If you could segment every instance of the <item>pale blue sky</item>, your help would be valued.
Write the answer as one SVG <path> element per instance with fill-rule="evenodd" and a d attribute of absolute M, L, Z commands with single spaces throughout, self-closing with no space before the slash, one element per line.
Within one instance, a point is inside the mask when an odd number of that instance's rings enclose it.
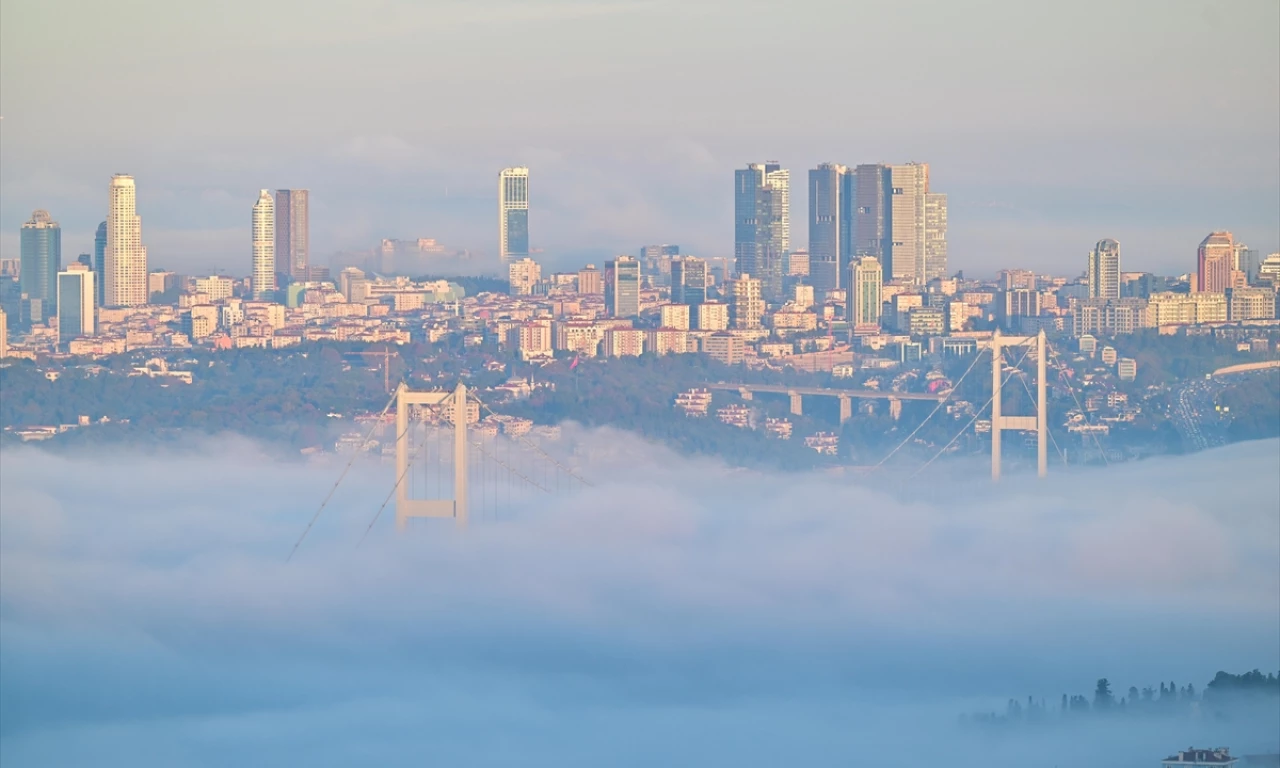
<path fill-rule="evenodd" d="M 250 209 L 261 187 L 310 187 L 316 260 L 339 248 L 368 248 L 382 237 L 429 237 L 494 255 L 496 172 L 509 163 L 531 166 L 533 245 L 565 258 L 632 250 L 644 242 L 674 242 L 705 256 L 732 252 L 731 171 L 748 162 L 776 158 L 793 171 L 793 241 L 806 244 L 805 170 L 820 162 L 929 161 L 936 190 L 950 193 L 952 267 L 984 273 L 1005 265 L 1079 272 L 1085 251 L 1102 236 L 1121 240 L 1126 268 L 1185 272 L 1204 233 L 1225 227 L 1264 253 L 1280 248 L 1280 9 L 1273 0 L 1123 2 L 774 2 L 694 0 L 407 2 L 91 2 L 87 0 L 0 0 L 0 250 L 14 252 L 19 225 L 35 207 L 48 208 L 63 225 L 66 252 L 88 251 L 112 172 L 134 173 L 152 264 L 193 270 L 214 264 L 247 273 Z"/>

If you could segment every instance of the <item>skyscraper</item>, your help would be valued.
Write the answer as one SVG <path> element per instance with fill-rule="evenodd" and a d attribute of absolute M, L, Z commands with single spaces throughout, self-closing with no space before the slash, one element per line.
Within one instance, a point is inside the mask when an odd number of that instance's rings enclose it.
<path fill-rule="evenodd" d="M 927 193 L 925 207 L 925 272 L 921 282 L 948 277 L 947 248 L 947 195 L 942 193 Z"/>
<path fill-rule="evenodd" d="M 274 252 L 282 270 L 294 282 L 310 281 L 309 246 L 309 191 L 304 189 L 279 189 L 275 193 Z"/>
<path fill-rule="evenodd" d="M 671 264 L 671 297 L 673 303 L 694 306 L 704 303 L 707 299 L 708 276 L 706 260 L 692 256 L 674 257 Z"/>
<path fill-rule="evenodd" d="M 95 295 L 94 282 L 95 274 L 86 267 L 78 263 L 72 265 L 70 270 L 57 273 L 58 312 L 58 343 L 64 343 L 75 338 L 95 335 L 95 317 L 94 313 Z"/>
<path fill-rule="evenodd" d="M 251 291 L 254 299 L 263 300 L 272 298 L 276 289 L 276 252 L 275 209 L 273 198 L 269 189 L 261 189 L 259 198 L 253 206 L 251 219 L 252 239 Z"/>
<path fill-rule="evenodd" d="M 889 166 L 890 192 L 888 211 L 888 229 L 891 236 L 891 245 L 886 272 L 891 274 L 893 279 L 909 283 L 924 283 L 926 234 L 925 215 L 927 197 L 929 190 L 929 168 L 927 163 L 909 163 L 904 165 Z"/>
<path fill-rule="evenodd" d="M 888 166 L 880 164 L 865 164 L 856 166 L 854 188 L 854 256 L 870 256 L 879 260 L 885 270 L 886 279 L 893 278 L 887 261 L 892 246 L 890 230 L 891 218 L 886 214 L 892 193 L 891 180 Z"/>
<path fill-rule="evenodd" d="M 1233 263 L 1233 269 L 1244 273 L 1247 283 L 1254 283 L 1257 279 L 1259 264 L 1258 251 L 1250 248 L 1243 243 L 1235 243 L 1235 257 Z"/>
<path fill-rule="evenodd" d="M 93 264 L 93 270 L 95 274 L 96 306 L 104 306 L 105 290 L 105 256 L 107 236 L 107 222 L 103 221 L 98 226 L 95 237 Z"/>
<path fill-rule="evenodd" d="M 134 179 L 129 175 L 118 174 L 112 177 L 109 189 L 109 203 L 104 261 L 105 282 L 104 305 L 116 307 L 145 305 L 148 301 L 147 288 L 147 254 L 141 240 L 141 221 L 136 212 L 136 189 Z"/>
<path fill-rule="evenodd" d="M 1232 233 L 1227 231 L 1215 231 L 1206 237 L 1198 247 L 1196 291 L 1207 293 L 1224 293 L 1231 285 L 1231 275 L 1232 265 L 1235 258 L 1235 245 Z"/>
<path fill-rule="evenodd" d="M 1087 274 L 1089 299 L 1120 299 L 1120 244 L 1112 239 L 1104 239 L 1099 241 L 1089 256 Z"/>
<path fill-rule="evenodd" d="M 809 245 L 810 273 L 814 287 L 825 292 L 842 287 L 848 278 L 847 273 L 854 250 L 854 210 L 855 172 L 841 165 L 825 163 L 809 171 Z"/>
<path fill-rule="evenodd" d="M 621 318 L 639 316 L 640 263 L 632 256 L 619 256 L 606 262 L 605 273 L 605 297 L 606 307 L 611 316 Z"/>
<path fill-rule="evenodd" d="M 529 255 L 529 170 L 525 167 L 514 167 L 501 170 L 499 178 L 499 253 L 501 262 L 505 265 L 511 260 L 523 258 Z"/>
<path fill-rule="evenodd" d="M 21 229 L 19 285 L 21 293 L 25 295 L 27 300 L 41 300 L 44 318 L 52 315 L 56 306 L 56 277 L 61 267 L 61 235 L 60 227 L 45 210 L 35 210 L 30 221 L 23 224 Z"/>
<path fill-rule="evenodd" d="M 856 333 L 874 333 L 880 329 L 882 307 L 881 290 L 884 269 L 875 257 L 865 256 L 858 259 L 851 268 L 850 290 L 848 292 L 848 320 Z"/>
<path fill-rule="evenodd" d="M 789 172 L 774 161 L 763 164 L 751 164 L 745 169 L 735 171 L 735 248 L 736 272 L 752 274 L 761 281 L 764 296 L 767 301 L 782 301 L 782 278 L 785 258 L 790 249 L 789 204 Z"/>

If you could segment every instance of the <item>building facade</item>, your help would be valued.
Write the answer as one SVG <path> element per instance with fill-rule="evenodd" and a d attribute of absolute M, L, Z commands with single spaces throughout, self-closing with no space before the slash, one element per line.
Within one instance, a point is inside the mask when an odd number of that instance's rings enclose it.
<path fill-rule="evenodd" d="M 886 268 L 892 279 L 911 284 L 925 282 L 926 206 L 929 190 L 929 167 L 927 163 L 909 163 L 902 165 L 889 166 L 890 190 L 888 219 L 891 247 Z"/>
<path fill-rule="evenodd" d="M 760 164 L 751 164 L 747 168 L 735 171 L 735 257 L 737 273 L 754 275 L 762 282 L 766 301 L 782 301 L 782 280 L 786 255 L 790 249 L 789 204 L 789 172 L 775 162 Z"/>
<path fill-rule="evenodd" d="M 1103 239 L 1097 243 L 1094 250 L 1090 252 L 1087 268 L 1088 298 L 1095 299 L 1119 299 L 1121 283 L 1120 276 L 1120 244 L 1112 239 Z"/>
<path fill-rule="evenodd" d="M 25 222 L 21 227 L 19 287 L 27 300 L 35 299 L 41 301 L 44 317 L 51 316 L 56 311 L 57 294 L 57 276 L 61 268 L 61 229 L 46 210 L 36 210 L 29 221 Z"/>
<path fill-rule="evenodd" d="M 96 276 L 95 281 L 96 298 L 97 306 L 104 306 L 105 292 L 105 258 L 107 234 L 107 222 L 103 221 L 98 225 L 95 235 L 93 263 L 93 270 Z"/>
<path fill-rule="evenodd" d="M 696 257 L 684 256 L 673 259 L 671 263 L 671 296 L 673 303 L 696 306 L 706 302 L 709 282 L 706 261 Z"/>
<path fill-rule="evenodd" d="M 505 264 L 514 259 L 524 258 L 530 254 L 529 239 L 529 170 L 525 167 L 512 167 L 501 170 L 499 177 L 499 254 L 501 262 Z"/>
<path fill-rule="evenodd" d="M 305 282 L 311 279 L 309 259 L 309 191 L 304 189 L 281 189 L 275 191 L 274 251 L 276 260 L 281 272 L 295 282 Z"/>
<path fill-rule="evenodd" d="M 580 294 L 593 295 L 600 295 L 604 293 L 604 285 L 602 273 L 592 264 L 588 264 L 586 267 L 578 272 L 577 281 L 577 291 Z"/>
<path fill-rule="evenodd" d="M 853 252 L 854 201 L 855 173 L 843 165 L 825 163 L 809 171 L 809 273 L 816 288 L 824 292 L 843 287 Z"/>
<path fill-rule="evenodd" d="M 605 299 L 607 310 L 612 317 L 623 318 L 639 316 L 640 306 L 639 296 L 641 279 L 639 262 L 632 256 L 619 256 L 612 260 L 606 262 L 605 277 Z"/>
<path fill-rule="evenodd" d="M 509 287 L 510 294 L 514 296 L 531 295 L 535 287 L 541 280 L 541 269 L 539 263 L 528 257 L 515 261 L 511 261 L 508 265 Z"/>
<path fill-rule="evenodd" d="M 924 272 L 923 281 L 946 278 L 948 274 L 947 229 L 948 216 L 947 209 L 947 194 L 935 193 L 926 193 L 925 208 L 925 229 Z"/>
<path fill-rule="evenodd" d="M 109 188 L 109 202 L 104 260 L 105 284 L 103 305 L 113 307 L 142 306 L 148 304 L 147 253 L 141 237 L 141 220 L 136 211 L 136 186 L 133 177 L 121 173 L 112 177 Z"/>
<path fill-rule="evenodd" d="M 865 256 L 858 259 L 851 271 L 852 279 L 848 299 L 847 317 L 855 333 L 875 333 L 880 329 L 882 306 L 881 295 L 883 268 L 876 257 Z"/>
<path fill-rule="evenodd" d="M 268 189 L 261 189 L 259 197 L 252 209 L 251 222 L 252 238 L 251 292 L 254 299 L 265 300 L 273 298 L 276 288 L 276 256 L 275 209 L 273 196 Z"/>
<path fill-rule="evenodd" d="M 95 302 L 94 273 L 86 267 L 76 263 L 70 270 L 57 273 L 58 310 L 58 335 L 59 343 L 65 343 L 75 338 L 93 336 L 95 332 Z"/>
<path fill-rule="evenodd" d="M 1213 293 L 1224 293 L 1231 285 L 1231 277 L 1232 265 L 1236 258 L 1236 250 L 1232 232 L 1216 231 L 1207 236 L 1200 244 L 1197 254 L 1197 280 L 1195 288 L 1196 292 Z"/>
<path fill-rule="evenodd" d="M 766 305 L 762 294 L 763 290 L 762 281 L 744 273 L 728 283 L 730 323 L 734 329 L 753 329 L 761 327 Z"/>

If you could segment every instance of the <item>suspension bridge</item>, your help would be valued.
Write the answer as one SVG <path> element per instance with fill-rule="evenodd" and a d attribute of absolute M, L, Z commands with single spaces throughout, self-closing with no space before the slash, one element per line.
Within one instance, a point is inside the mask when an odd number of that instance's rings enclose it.
<path fill-rule="evenodd" d="M 475 512 L 497 514 L 529 499 L 570 493 L 591 485 L 567 459 L 554 456 L 537 440 L 496 413 L 461 382 L 452 390 L 416 391 L 402 383 L 397 386 L 363 443 L 368 445 L 377 431 L 387 427 L 389 413 L 394 406 L 393 432 L 395 463 L 394 484 L 364 531 L 366 536 L 393 501 L 396 529 L 402 531 L 418 518 L 452 518 L 456 526 L 464 529 Z M 967 369 L 944 394 L 931 394 L 750 385 L 713 384 L 712 389 L 737 389 L 746 400 L 755 392 L 777 392 L 791 395 L 793 412 L 800 413 L 799 399 L 804 396 L 831 396 L 841 399 L 841 422 L 847 418 L 847 399 L 865 397 L 936 402 L 930 414 L 876 464 L 858 468 L 865 471 L 879 469 L 915 439 L 916 435 L 943 409 L 983 358 L 990 361 L 992 395 L 953 436 L 910 476 L 915 477 L 948 451 L 985 414 L 989 414 L 991 435 L 991 478 L 998 482 L 1002 471 L 1002 433 L 1010 430 L 1035 433 L 1038 476 L 1043 477 L 1048 473 L 1048 446 L 1051 441 L 1065 465 L 1067 457 L 1048 429 L 1047 398 L 1050 361 L 1082 414 L 1086 412 L 1069 379 L 1066 365 L 1048 344 L 1043 331 L 1035 336 L 1006 336 L 996 331 L 986 349 L 980 349 Z M 1004 391 L 1015 376 L 1034 403 L 1035 414 L 1005 414 Z M 291 558 L 331 499 L 358 457 L 353 455 L 290 553 Z M 1032 353 L 1036 361 L 1035 394 L 1019 368 Z M 1021 349 L 1021 355 L 1010 366 L 1004 355 Z"/>
<path fill-rule="evenodd" d="M 390 426 L 395 458 L 393 485 L 368 523 L 363 536 L 367 536 L 392 502 L 396 529 L 403 532 L 415 518 L 451 518 L 457 528 L 465 528 L 472 516 L 479 514 L 495 518 L 533 499 L 569 494 L 591 485 L 566 457 L 557 457 L 527 431 L 528 423 L 498 415 L 462 382 L 451 390 L 414 390 L 400 383 L 361 442 L 361 446 L 373 445 L 380 431 L 385 440 Z M 290 552 L 292 558 L 360 456 L 360 452 L 353 454 Z"/>

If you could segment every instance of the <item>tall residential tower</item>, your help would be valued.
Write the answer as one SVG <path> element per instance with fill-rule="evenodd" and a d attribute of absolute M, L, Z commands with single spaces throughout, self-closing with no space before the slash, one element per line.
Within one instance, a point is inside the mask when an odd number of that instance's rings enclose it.
<path fill-rule="evenodd" d="M 1100 299 L 1120 299 L 1120 244 L 1112 239 L 1104 239 L 1099 241 L 1089 256 L 1087 274 L 1089 298 Z"/>
<path fill-rule="evenodd" d="M 1215 231 L 1206 237 L 1199 246 L 1197 256 L 1197 291 L 1207 293 L 1224 293 L 1231 285 L 1231 274 L 1235 253 L 1235 245 L 1232 233 L 1227 231 Z"/>
<path fill-rule="evenodd" d="M 252 209 L 251 225 L 252 229 L 252 241 L 251 290 L 254 299 L 261 300 L 271 299 L 276 289 L 276 249 L 275 212 L 274 201 L 269 189 L 261 189 L 259 197 Z"/>
<path fill-rule="evenodd" d="M 925 283 L 926 264 L 926 205 L 929 192 L 929 167 L 927 163 L 909 163 L 904 165 L 889 166 L 890 188 L 886 217 L 891 238 L 891 247 L 888 256 L 889 262 L 885 265 L 887 276 L 891 275 L 893 279 L 908 283 Z"/>
<path fill-rule="evenodd" d="M 934 279 L 946 278 L 948 274 L 947 245 L 947 195 L 942 193 L 927 193 L 925 205 L 925 237 L 923 282 Z"/>
<path fill-rule="evenodd" d="M 310 280 L 309 248 L 309 191 L 304 189 L 281 189 L 276 191 L 274 205 L 274 254 L 280 265 L 282 274 L 287 274 L 293 282 L 305 282 Z"/>
<path fill-rule="evenodd" d="M 529 213 L 529 170 L 525 167 L 504 168 L 500 173 L 498 198 L 499 202 L 499 254 L 502 265 L 526 257 L 530 254 L 528 217 Z"/>
<path fill-rule="evenodd" d="M 104 260 L 105 284 L 103 305 L 114 307 L 141 306 L 148 304 L 147 253 L 141 237 L 141 221 L 136 212 L 136 189 L 133 177 L 121 173 L 112 177 L 109 188 L 109 202 Z"/>

